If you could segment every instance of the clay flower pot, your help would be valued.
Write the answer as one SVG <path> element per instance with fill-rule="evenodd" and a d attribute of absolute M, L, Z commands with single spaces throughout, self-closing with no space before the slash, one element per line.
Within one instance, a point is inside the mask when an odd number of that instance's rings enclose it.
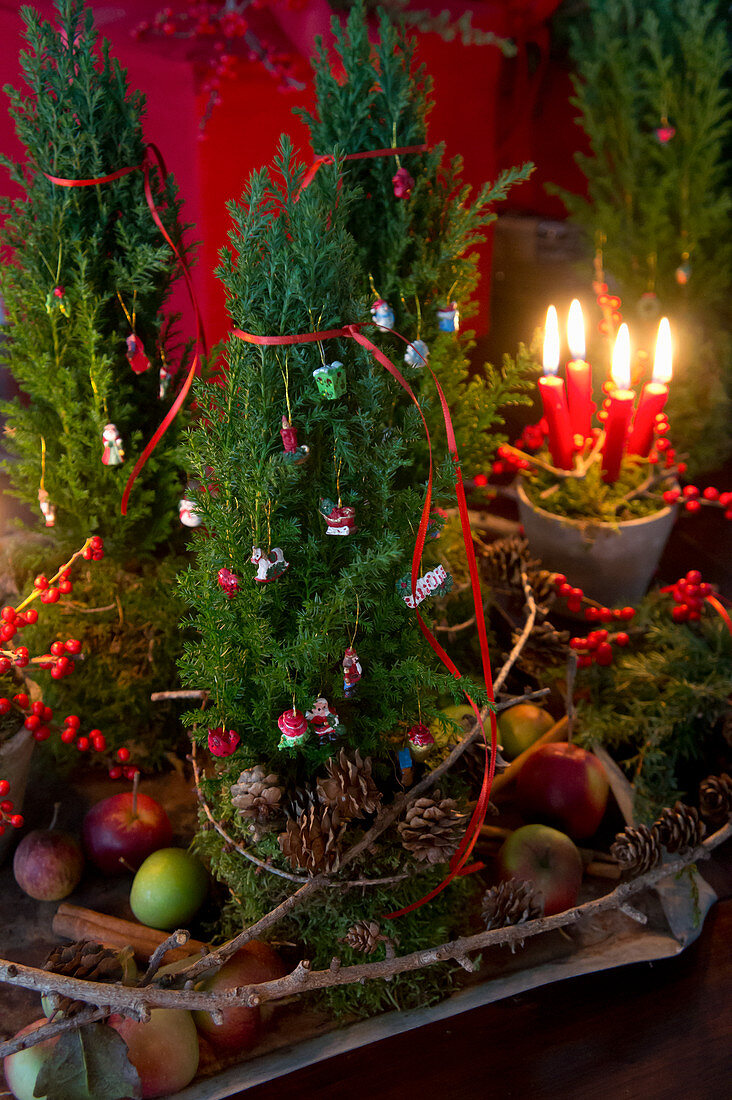
<path fill-rule="evenodd" d="M 16 734 L 0 744 L 0 779 L 6 779 L 10 786 L 8 798 L 12 799 L 14 812 L 21 813 L 35 743 L 32 733 L 22 726 Z M 15 830 L 7 825 L 5 832 L 0 838 L 0 864 L 5 859 L 13 843 Z"/>
<path fill-rule="evenodd" d="M 612 524 L 594 520 L 575 520 L 549 512 L 531 503 L 520 481 L 517 486 L 519 514 L 531 552 L 541 559 L 544 568 L 565 574 L 569 583 L 582 589 L 587 597 L 610 607 L 635 603 L 646 593 L 676 519 L 678 509 L 676 505 L 666 507 L 648 516 Z"/>

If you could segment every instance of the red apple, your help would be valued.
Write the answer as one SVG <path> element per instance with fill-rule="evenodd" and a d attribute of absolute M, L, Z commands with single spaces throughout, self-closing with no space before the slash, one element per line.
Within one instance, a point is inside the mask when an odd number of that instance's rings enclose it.
<path fill-rule="evenodd" d="M 279 956 L 267 943 L 254 940 L 246 944 L 229 959 L 214 976 L 203 981 L 199 988 L 213 991 L 249 985 L 283 977 L 287 971 Z M 194 1020 L 199 1030 L 218 1050 L 247 1050 L 257 1042 L 261 1028 L 260 1008 L 243 1006 L 223 1009 L 223 1022 L 216 1025 L 210 1013 L 202 1010 L 194 1012 Z"/>
<path fill-rule="evenodd" d="M 6 1057 L 3 1061 L 3 1071 L 7 1085 L 17 1100 L 34 1100 L 35 1081 L 42 1066 L 51 1054 L 59 1036 L 54 1036 L 28 1048 L 19 1051 Z M 32 1023 L 21 1029 L 16 1035 L 23 1035 L 49 1022 L 44 1018 Z"/>
<path fill-rule="evenodd" d="M 603 817 L 606 808 L 609 786 L 602 764 L 593 754 L 573 744 L 555 743 L 542 746 L 527 759 L 516 780 L 516 796 L 519 807 L 525 816 L 539 817 L 560 827 L 576 839 L 587 838 L 595 833 Z"/>
<path fill-rule="evenodd" d="M 502 878 L 529 882 L 543 897 L 545 916 L 561 912 L 576 904 L 583 871 L 580 853 L 572 841 L 567 835 L 545 825 L 533 824 L 520 827 L 506 839 L 498 854 L 498 862 Z"/>
<path fill-rule="evenodd" d="M 118 874 L 130 869 L 136 870 L 151 852 L 170 846 L 172 838 L 171 824 L 164 810 L 156 800 L 145 794 L 137 793 L 136 804 L 132 792 L 123 792 L 104 799 L 91 808 L 84 819 L 82 833 L 84 847 L 88 856 L 104 874 Z"/>
<path fill-rule="evenodd" d="M 69 895 L 80 881 L 84 866 L 84 859 L 79 843 L 69 834 L 53 829 L 32 831 L 23 838 L 16 849 L 13 862 L 14 876 L 21 889 L 35 899 L 45 901 L 59 900 Z"/>
<path fill-rule="evenodd" d="M 187 1086 L 196 1074 L 199 1060 L 198 1036 L 190 1011 L 153 1007 L 148 1023 L 143 1023 L 118 1015 L 111 1016 L 108 1022 L 122 1037 L 128 1048 L 128 1057 L 140 1076 L 143 1100 L 175 1093 Z"/>

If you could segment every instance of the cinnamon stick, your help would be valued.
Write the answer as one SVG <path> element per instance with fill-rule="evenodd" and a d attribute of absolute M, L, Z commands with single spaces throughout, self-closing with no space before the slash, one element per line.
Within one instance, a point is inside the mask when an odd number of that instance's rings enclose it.
<path fill-rule="evenodd" d="M 542 746 L 551 743 L 566 740 L 568 728 L 568 720 L 565 715 L 550 729 L 532 745 L 517 757 L 502 774 L 495 776 L 491 789 L 491 799 L 504 792 L 505 788 L 514 782 L 526 761 Z"/>
<path fill-rule="evenodd" d="M 140 924 L 63 902 L 59 906 L 53 920 L 52 929 L 55 935 L 72 940 L 90 939 L 114 950 L 128 946 L 132 948 L 137 959 L 146 962 L 158 946 L 167 939 L 168 933 Z M 171 962 L 200 953 L 206 947 L 202 942 L 191 939 L 183 947 L 173 948 L 166 955 L 166 962 Z"/>

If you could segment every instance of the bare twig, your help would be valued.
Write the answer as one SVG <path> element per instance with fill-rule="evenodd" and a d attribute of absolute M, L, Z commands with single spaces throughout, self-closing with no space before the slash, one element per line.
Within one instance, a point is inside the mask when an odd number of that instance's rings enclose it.
<path fill-rule="evenodd" d="M 31 1032 L 11 1038 L 0 1044 L 0 1059 L 21 1050 L 26 1049 L 38 1043 L 56 1036 L 62 1033 L 105 1018 L 110 1015 L 110 1006 L 85 1008 L 67 1017 L 65 1016 L 52 1020 Z"/>
<path fill-rule="evenodd" d="M 207 701 L 209 696 L 209 692 L 204 690 L 196 689 L 182 689 L 178 690 L 163 691 L 152 693 L 150 697 L 151 701 L 155 702 L 178 699 L 194 699 Z"/>
<path fill-rule="evenodd" d="M 521 579 L 528 611 L 528 615 L 522 631 L 494 682 L 494 695 L 500 691 L 509 673 L 527 642 L 535 623 L 537 609 L 533 595 L 526 572 L 521 570 Z"/>
<path fill-rule="evenodd" d="M 567 719 L 567 741 L 571 744 L 576 714 L 576 710 L 574 692 L 578 662 L 576 650 L 570 649 L 567 660 L 566 688 L 565 697 L 565 704 Z"/>
<path fill-rule="evenodd" d="M 170 934 L 155 950 L 150 958 L 148 967 L 140 982 L 141 987 L 148 985 L 155 975 L 162 964 L 164 957 L 169 951 L 178 947 L 182 947 L 186 945 L 190 939 L 190 933 L 184 929 L 178 929 Z"/>

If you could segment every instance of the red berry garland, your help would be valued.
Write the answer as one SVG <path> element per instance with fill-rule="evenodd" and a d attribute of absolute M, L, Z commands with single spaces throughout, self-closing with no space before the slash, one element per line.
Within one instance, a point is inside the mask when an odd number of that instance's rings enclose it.
<path fill-rule="evenodd" d="M 0 796 L 3 800 L 0 804 L 0 835 L 4 834 L 8 825 L 16 829 L 22 827 L 24 823 L 23 815 L 13 812 L 13 800 L 6 797 L 10 791 L 10 783 L 3 778 L 0 782 Z"/>

